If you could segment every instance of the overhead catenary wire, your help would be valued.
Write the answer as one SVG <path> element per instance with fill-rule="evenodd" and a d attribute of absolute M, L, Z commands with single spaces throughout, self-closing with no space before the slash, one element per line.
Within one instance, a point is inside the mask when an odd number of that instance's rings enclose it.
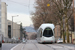
<path fill-rule="evenodd" d="M 28 7 L 29 14 L 30 12 L 30 2 L 31 4 L 30 0 L 29 0 L 29 4 L 27 5 L 25 5 L 21 3 L 10 0 L 7 0 L 7 1 L 15 3 L 23 6 Z"/>
<path fill-rule="evenodd" d="M 29 3 L 26 5 L 22 3 L 20 3 L 16 1 L 10 0 L 6 0 L 13 3 L 14 3 L 27 7 L 28 9 L 29 15 L 30 13 L 30 6 L 33 5 L 35 4 L 29 4 L 32 2 L 29 0 Z M 29 17 L 31 17 L 30 14 Z M 31 23 L 31 22 L 30 21 L 30 23 Z"/>
<path fill-rule="evenodd" d="M 30 0 L 29 1 L 29 6 L 28 4 L 29 12 L 30 14 Z"/>
<path fill-rule="evenodd" d="M 24 6 L 28 7 L 28 6 L 21 3 L 10 0 L 6 0 L 10 2 L 11 2 Z"/>
<path fill-rule="evenodd" d="M 30 2 L 31 4 L 30 0 L 29 0 L 28 9 L 29 13 L 30 14 Z M 31 16 L 29 15 L 29 17 Z M 31 25 L 31 22 L 30 23 Z"/>
<path fill-rule="evenodd" d="M 7 0 L 7 1 L 15 3 L 23 6 L 28 7 L 29 14 L 30 12 L 30 5 L 34 5 L 35 4 L 30 4 L 31 3 L 30 0 L 29 0 L 29 4 L 28 5 L 23 4 L 15 1 L 9 0 Z"/>

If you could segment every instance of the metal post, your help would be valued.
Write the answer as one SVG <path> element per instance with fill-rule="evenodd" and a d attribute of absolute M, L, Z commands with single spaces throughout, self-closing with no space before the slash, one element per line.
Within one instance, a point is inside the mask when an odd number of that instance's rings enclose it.
<path fill-rule="evenodd" d="M 13 15 L 12 17 L 12 39 L 13 37 Z"/>
<path fill-rule="evenodd" d="M 13 17 L 14 17 L 16 16 L 12 16 L 12 39 L 13 37 Z M 17 14 L 17 16 L 18 16 L 18 15 Z"/>
<path fill-rule="evenodd" d="M 73 10 L 74 22 L 74 39 L 75 37 L 75 21 L 74 10 L 74 0 L 73 1 Z"/>
<path fill-rule="evenodd" d="M 17 38 L 16 33 L 17 35 L 17 28 L 15 28 L 16 32 L 15 33 L 15 38 Z M 15 27 L 17 27 L 17 23 L 16 22 Z"/>
<path fill-rule="evenodd" d="M 71 44 L 72 42 L 72 30 L 71 32 Z"/>

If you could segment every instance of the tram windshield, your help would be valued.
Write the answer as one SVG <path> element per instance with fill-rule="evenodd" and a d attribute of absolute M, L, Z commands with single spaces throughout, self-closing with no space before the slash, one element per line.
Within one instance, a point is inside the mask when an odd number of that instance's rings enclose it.
<path fill-rule="evenodd" d="M 53 32 L 51 28 L 47 27 L 44 31 L 43 34 L 44 35 L 42 36 L 49 37 L 53 36 Z"/>

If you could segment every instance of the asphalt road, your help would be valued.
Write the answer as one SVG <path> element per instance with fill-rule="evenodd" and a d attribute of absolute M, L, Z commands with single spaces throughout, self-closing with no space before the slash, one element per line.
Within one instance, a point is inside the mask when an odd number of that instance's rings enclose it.
<path fill-rule="evenodd" d="M 40 44 L 36 42 L 38 41 L 34 40 L 27 40 L 27 42 L 25 43 L 14 44 L 8 43 L 3 43 L 2 45 L 2 49 L 0 49 L 1 50 L 75 50 L 75 45 L 73 44 L 55 44 L 57 43 L 49 44 Z"/>
<path fill-rule="evenodd" d="M 25 43 L 23 43 L 19 44 L 15 47 L 10 50 L 75 50 L 75 45 L 71 44 L 72 45 L 68 44 L 55 44 L 57 43 L 51 44 L 38 44 L 36 40 L 29 40 Z"/>
<path fill-rule="evenodd" d="M 0 50 L 9 50 L 13 47 L 17 45 L 17 44 L 5 43 L 3 43 L 2 45 L 2 49 L 1 47 Z"/>

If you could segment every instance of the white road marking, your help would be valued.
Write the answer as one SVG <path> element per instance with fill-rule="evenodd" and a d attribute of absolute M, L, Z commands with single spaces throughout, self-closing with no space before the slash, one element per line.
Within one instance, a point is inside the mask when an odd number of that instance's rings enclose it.
<path fill-rule="evenodd" d="M 21 44 L 19 44 L 17 45 L 10 49 L 12 50 L 18 46 Z"/>

